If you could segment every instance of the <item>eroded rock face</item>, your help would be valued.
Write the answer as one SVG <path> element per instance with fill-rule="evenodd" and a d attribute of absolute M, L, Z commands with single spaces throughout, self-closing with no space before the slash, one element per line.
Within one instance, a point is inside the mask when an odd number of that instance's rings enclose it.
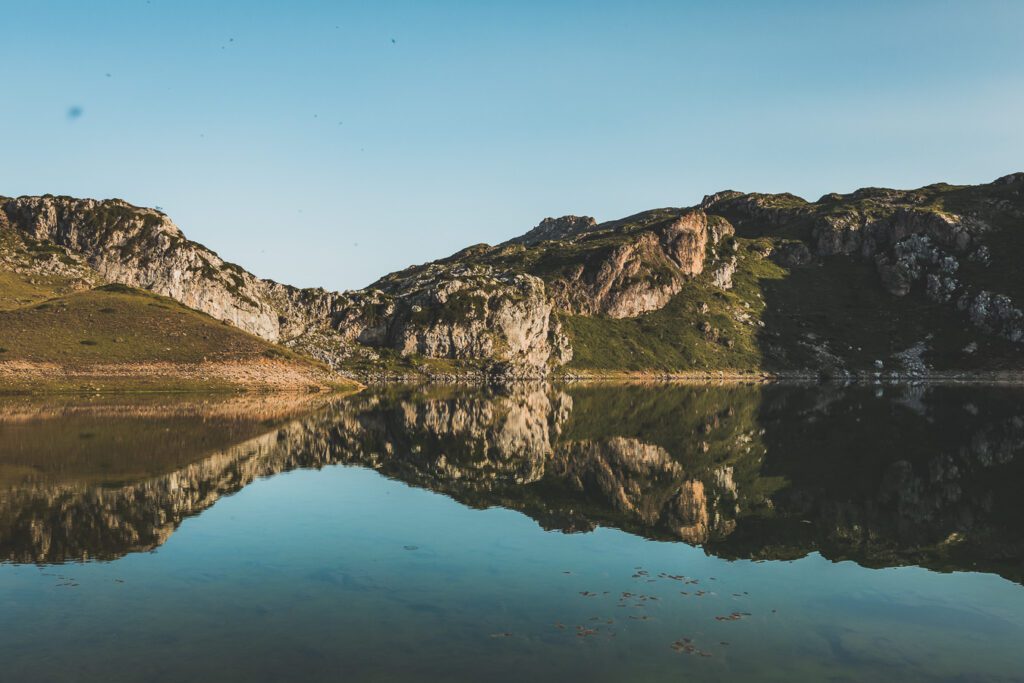
<path fill-rule="evenodd" d="M 497 246 L 477 244 L 446 258 L 388 275 L 367 289 L 340 293 L 314 289 L 300 290 L 256 277 L 191 241 L 160 211 L 133 207 L 117 199 L 101 202 L 49 196 L 0 199 L 0 230 L 59 244 L 97 277 L 78 277 L 76 287 L 111 281 L 153 290 L 269 340 L 284 343 L 341 369 L 348 367 L 370 377 L 422 375 L 491 374 L 522 378 L 540 377 L 573 359 L 572 344 L 558 322 L 561 314 L 629 319 L 663 308 L 689 286 L 702 289 L 700 300 L 732 288 L 735 275 L 753 274 L 762 288 L 785 292 L 755 271 L 766 256 L 787 269 L 809 268 L 791 280 L 827 279 L 833 266 L 838 290 L 848 273 L 841 257 L 855 258 L 876 268 L 882 286 L 895 297 L 921 290 L 933 301 L 959 307 L 977 327 L 1014 341 L 1024 341 L 1019 306 L 998 285 L 1000 272 L 1012 267 L 989 232 L 1011 230 L 1024 215 L 1024 182 L 1014 173 L 988 185 L 968 187 L 937 185 L 910 191 L 867 188 L 848 194 L 829 194 L 812 203 L 790 194 L 742 194 L 731 190 L 706 197 L 699 207 L 655 209 L 601 224 L 586 216 L 549 217 L 524 235 Z M 767 331 L 756 340 L 774 359 L 807 358 L 808 370 L 830 370 L 842 350 L 815 343 L 814 356 Z M 770 328 L 758 301 L 743 301 L 748 310 L 729 310 L 733 322 Z M 611 327 L 592 322 L 580 342 L 580 357 L 588 357 Z M 57 254 L 49 263 L 62 274 L 68 267 Z M 994 277 L 977 278 L 979 270 L 992 264 Z M 579 332 L 586 325 L 573 320 L 566 328 Z M 741 351 L 749 344 L 729 338 Z M 702 330 L 707 320 L 695 320 L 692 324 Z M 750 298 L 746 288 L 736 296 Z"/>
<path fill-rule="evenodd" d="M 2 209 L 12 227 L 38 240 L 48 240 L 83 256 L 87 263 L 105 280 L 154 291 L 270 341 L 278 341 L 299 335 L 332 309 L 334 295 L 320 290 L 301 290 L 258 278 L 239 267 L 225 261 L 208 249 L 187 239 L 176 225 L 160 211 L 132 206 L 120 200 L 98 200 L 44 196 L 9 199 L 3 203 Z"/>
<path fill-rule="evenodd" d="M 635 237 L 579 263 L 566 275 L 551 282 L 551 295 L 558 309 L 581 315 L 605 315 L 615 318 L 634 317 L 648 311 L 660 309 L 691 279 L 703 272 L 709 240 L 713 245 L 732 234 L 732 228 L 726 221 L 718 219 L 709 225 L 708 216 L 702 211 L 694 209 L 674 220 L 639 233 Z M 731 283 L 731 271 L 722 281 Z"/>
<path fill-rule="evenodd" d="M 132 206 L 120 200 L 98 201 L 46 196 L 3 200 L 1 213 L 5 226 L 36 240 L 49 240 L 82 257 L 101 280 L 152 290 L 270 341 L 286 343 L 338 367 L 360 347 L 392 349 L 401 354 L 474 361 L 485 368 L 516 376 L 540 376 L 571 358 L 571 348 L 555 317 L 543 281 L 531 275 L 494 269 L 432 264 L 411 277 L 394 277 L 375 288 L 343 293 L 314 289 L 299 289 L 256 277 L 189 239 L 162 212 Z M 589 221 L 576 218 L 572 225 L 583 229 Z"/>
<path fill-rule="evenodd" d="M 890 293 L 899 296 L 908 294 L 912 285 L 926 275 L 930 278 L 934 278 L 935 284 L 929 286 L 929 291 L 937 301 L 947 301 L 950 293 L 956 289 L 957 283 L 953 278 L 960 265 L 955 257 L 948 255 L 939 248 L 935 246 L 930 238 L 924 235 L 914 234 L 895 244 L 890 252 L 877 255 L 875 260 L 882 283 Z"/>
<path fill-rule="evenodd" d="M 758 236 L 780 231 L 787 236 L 800 236 L 800 240 L 787 239 L 776 245 L 771 259 L 787 268 L 797 268 L 828 257 L 848 256 L 871 260 L 875 264 L 882 286 L 893 296 L 905 296 L 917 288 L 933 301 L 957 306 L 977 328 L 1015 342 L 1024 341 L 1024 325 L 1021 321 L 1021 311 L 1009 296 L 971 284 L 971 268 L 961 268 L 966 262 L 988 268 L 994 257 L 984 241 L 993 228 L 991 220 L 1002 221 L 1001 230 L 1007 230 L 1006 222 L 1024 218 L 1019 198 L 1024 196 L 1024 173 L 1006 175 L 987 186 L 961 188 L 937 185 L 910 191 L 868 187 L 845 195 L 832 193 L 811 204 L 791 195 L 745 195 L 730 191 L 706 197 L 702 205 L 708 212 L 725 215 L 749 235 Z M 961 214 L 946 210 L 950 206 L 960 207 Z"/>
<path fill-rule="evenodd" d="M 892 247 L 913 235 L 926 236 L 935 244 L 948 249 L 963 251 L 976 242 L 978 236 L 988 229 L 987 225 L 976 219 L 931 209 L 921 209 L 900 207 L 879 216 L 872 213 L 850 210 L 817 218 L 811 233 L 817 253 L 822 256 L 859 253 L 866 257 L 871 257 L 883 250 Z"/>
<path fill-rule="evenodd" d="M 350 303 L 337 311 L 332 324 L 339 333 L 363 344 L 394 349 L 402 355 L 422 354 L 429 357 L 484 361 L 522 376 L 544 376 L 552 364 L 566 363 L 571 357 L 571 349 L 560 328 L 542 280 L 532 275 L 503 271 L 487 266 L 436 263 L 416 270 L 406 276 L 396 274 L 378 282 L 367 292 L 350 294 Z"/>
<path fill-rule="evenodd" d="M 54 278 L 67 284 L 59 288 L 61 294 L 90 288 L 104 282 L 79 254 L 63 249 L 39 249 L 40 243 L 30 235 L 13 230 L 5 213 L 0 209 L 0 270 L 25 276 L 29 283 L 36 277 Z"/>
<path fill-rule="evenodd" d="M 983 290 L 974 295 L 966 291 L 957 301 L 957 307 L 967 312 L 972 323 L 983 330 L 1000 335 L 1014 342 L 1024 341 L 1024 311 L 1015 305 L 1011 298 L 1005 295 L 996 294 Z"/>

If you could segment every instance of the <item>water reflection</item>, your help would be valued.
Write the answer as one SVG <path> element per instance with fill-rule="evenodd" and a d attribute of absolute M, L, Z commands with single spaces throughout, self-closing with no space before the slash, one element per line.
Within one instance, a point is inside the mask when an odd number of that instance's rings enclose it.
<path fill-rule="evenodd" d="M 329 402 L 307 397 L 246 398 L 176 402 L 0 405 L 0 558 L 21 564 L 114 558 L 160 546 L 182 522 L 257 479 L 293 469 L 342 464 L 369 467 L 388 477 L 444 494 L 475 508 L 498 506 L 523 512 L 547 529 L 578 533 L 606 525 L 653 539 L 685 541 L 724 558 L 793 559 L 813 552 L 874 567 L 914 564 L 940 570 L 981 570 L 1024 581 L 1024 505 L 1015 491 L 1023 473 L 1024 409 L 1020 392 L 1011 388 L 931 386 L 871 388 L 756 386 L 533 386 L 497 391 L 444 388 L 392 388 Z"/>

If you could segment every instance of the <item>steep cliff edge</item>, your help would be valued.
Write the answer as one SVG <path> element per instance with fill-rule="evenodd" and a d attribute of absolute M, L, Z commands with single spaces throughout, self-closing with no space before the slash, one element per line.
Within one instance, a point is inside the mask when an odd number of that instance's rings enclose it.
<path fill-rule="evenodd" d="M 655 209 L 603 224 L 583 215 L 547 219 L 523 235 L 495 246 L 476 244 L 449 257 L 387 275 L 365 289 L 341 293 L 297 288 L 258 278 L 186 237 L 163 213 L 114 200 L 99 201 L 47 196 L 0 199 L 0 232 L 65 262 L 82 285 L 117 282 L 154 291 L 268 340 L 282 343 L 340 369 L 365 376 L 460 375 L 539 377 L 551 374 L 666 373 L 742 373 L 913 376 L 935 373 L 1018 373 L 1022 368 L 1024 273 L 1015 263 L 1024 250 L 1024 173 L 976 186 L 932 185 L 915 190 L 864 189 L 811 202 L 789 194 L 767 195 L 726 191 L 711 195 L 695 207 Z"/>

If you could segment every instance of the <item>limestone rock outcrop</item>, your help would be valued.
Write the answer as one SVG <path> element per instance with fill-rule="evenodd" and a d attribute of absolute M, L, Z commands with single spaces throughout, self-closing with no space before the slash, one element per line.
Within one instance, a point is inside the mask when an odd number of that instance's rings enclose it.
<path fill-rule="evenodd" d="M 791 194 L 746 194 L 730 190 L 707 196 L 698 206 L 655 209 L 605 223 L 577 215 L 548 218 L 524 234 L 497 245 L 475 244 L 450 256 L 395 272 L 360 290 L 341 292 L 297 288 L 258 278 L 189 239 L 161 211 L 136 207 L 119 200 L 101 201 L 52 196 L 0 198 L 0 231 L 16 238 L 0 243 L 0 261 L 7 270 L 57 274 L 81 288 L 112 281 L 155 291 L 251 333 L 369 377 L 451 377 L 468 374 L 524 379 L 544 377 L 567 363 L 584 370 L 734 371 L 850 372 L 867 370 L 856 346 L 833 329 L 808 347 L 833 311 L 863 317 L 854 328 L 877 329 L 867 308 L 897 310 L 900 304 L 870 299 L 866 276 L 891 297 L 926 296 L 984 332 L 1015 343 L 1024 341 L 1020 309 L 1021 290 L 1012 260 L 1024 211 L 1024 173 L 976 186 L 933 185 L 913 190 L 866 188 L 847 194 L 828 194 L 813 203 Z M 926 313 L 927 325 L 953 327 L 945 315 Z M 5 243 L 30 259 L 5 256 Z M 950 363 L 970 360 L 945 354 Z"/>
<path fill-rule="evenodd" d="M 545 241 L 570 241 L 582 234 L 595 228 L 597 224 L 594 218 L 587 216 L 568 215 L 556 218 L 549 217 L 544 219 L 534 228 L 522 235 L 509 240 L 504 244 L 512 244 L 535 245 Z"/>
<path fill-rule="evenodd" d="M 99 200 L 42 196 L 9 199 L 3 202 L 2 210 L 11 226 L 36 240 L 46 240 L 80 255 L 104 280 L 155 291 L 269 341 L 281 341 L 301 334 L 331 309 L 333 296 L 321 290 L 301 290 L 258 278 L 236 265 L 225 261 L 212 251 L 187 239 L 178 227 L 161 211 L 136 207 L 120 200 Z"/>
<path fill-rule="evenodd" d="M 638 232 L 629 239 L 590 254 L 551 282 L 551 294 L 558 308 L 579 315 L 606 315 L 613 318 L 634 317 L 648 311 L 660 309 L 691 279 L 704 271 L 709 244 L 715 246 L 732 232 L 731 226 L 722 219 L 711 221 L 702 210 L 693 210 Z M 728 288 L 730 281 L 730 272 L 720 278 L 722 285 Z"/>

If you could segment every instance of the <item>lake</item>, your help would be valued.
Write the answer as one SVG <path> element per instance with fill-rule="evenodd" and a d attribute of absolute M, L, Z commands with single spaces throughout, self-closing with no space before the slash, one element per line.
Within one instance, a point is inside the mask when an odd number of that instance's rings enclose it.
<path fill-rule="evenodd" d="M 167 396 L 0 400 L 0 680 L 21 681 L 736 681 L 1024 681 L 1024 390 L 1009 387 L 924 385 L 862 386 L 535 385 L 498 389 L 388 387 L 349 396 Z"/>

